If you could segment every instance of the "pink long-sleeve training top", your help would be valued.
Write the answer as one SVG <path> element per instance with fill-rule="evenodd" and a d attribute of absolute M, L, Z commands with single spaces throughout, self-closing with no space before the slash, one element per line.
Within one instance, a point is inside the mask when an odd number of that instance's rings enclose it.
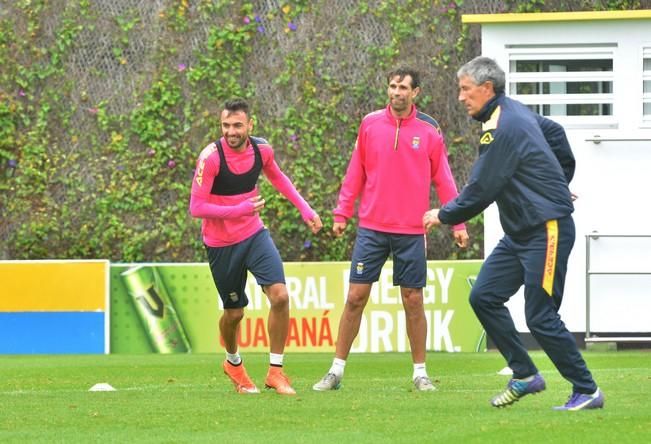
<path fill-rule="evenodd" d="M 343 222 L 354 215 L 355 202 L 359 198 L 358 214 L 360 227 L 388 233 L 407 234 L 424 234 L 423 215 L 430 207 L 430 190 L 433 182 L 440 201 L 444 204 L 457 196 L 457 189 L 447 159 L 447 151 L 436 121 L 431 117 L 418 111 L 414 105 L 408 117 L 401 119 L 395 118 L 388 107 L 369 114 L 361 121 L 357 139 L 340 192 L 337 206 L 333 211 L 336 222 Z M 464 224 L 454 226 L 455 230 L 465 229 Z"/>
<path fill-rule="evenodd" d="M 250 198 L 259 195 L 258 187 L 247 193 L 236 195 L 221 195 L 211 194 L 214 180 L 220 169 L 220 158 L 216 144 L 212 143 L 203 149 L 198 159 L 191 190 L 190 212 L 193 217 L 202 218 L 202 234 L 204 243 L 211 247 L 220 247 L 232 245 L 241 242 L 259 231 L 264 225 L 258 213 L 254 212 Z M 258 143 L 263 165 L 261 170 L 274 187 L 289 200 L 299 211 L 304 222 L 313 219 L 316 214 L 296 189 L 291 181 L 280 169 L 274 158 L 273 148 L 267 143 Z M 254 151 L 250 141 L 246 149 L 241 152 L 230 149 L 224 138 L 220 138 L 228 168 L 235 174 L 242 174 L 250 171 L 254 164 Z"/>

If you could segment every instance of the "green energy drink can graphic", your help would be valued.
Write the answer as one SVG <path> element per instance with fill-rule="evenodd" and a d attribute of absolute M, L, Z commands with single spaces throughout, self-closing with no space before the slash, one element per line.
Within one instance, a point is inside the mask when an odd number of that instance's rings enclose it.
<path fill-rule="evenodd" d="M 150 340 L 152 346 L 158 353 L 183 353 L 191 351 L 190 345 L 176 311 L 173 306 L 167 290 L 164 285 L 159 273 L 153 266 L 136 266 L 120 274 Z"/>

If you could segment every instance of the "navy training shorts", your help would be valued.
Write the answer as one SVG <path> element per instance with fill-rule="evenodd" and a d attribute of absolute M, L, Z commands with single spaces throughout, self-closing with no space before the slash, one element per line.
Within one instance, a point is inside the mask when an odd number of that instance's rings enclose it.
<path fill-rule="evenodd" d="M 267 229 L 263 229 L 243 241 L 233 245 L 224 247 L 212 247 L 206 246 L 212 276 L 225 309 L 234 308 L 241 308 L 247 306 L 249 301 L 245 291 L 247 279 L 247 271 L 251 272 L 259 285 L 264 286 L 280 283 L 285 283 L 285 276 L 281 257 Z"/>
<path fill-rule="evenodd" d="M 427 273 L 425 238 L 421 233 L 417 235 L 386 233 L 359 227 L 352 255 L 349 279 L 350 283 L 372 283 L 378 281 L 383 265 L 391 254 L 393 261 L 393 285 L 409 288 L 425 288 Z"/>

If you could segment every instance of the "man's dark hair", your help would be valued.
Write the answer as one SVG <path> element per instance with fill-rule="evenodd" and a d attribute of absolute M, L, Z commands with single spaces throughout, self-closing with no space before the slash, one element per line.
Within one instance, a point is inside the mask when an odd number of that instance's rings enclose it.
<path fill-rule="evenodd" d="M 393 78 L 397 76 L 401 82 L 405 76 L 410 76 L 412 80 L 411 83 L 412 90 L 420 86 L 420 76 L 419 72 L 412 68 L 403 66 L 396 69 L 390 72 L 387 76 L 387 84 L 390 83 Z"/>
<path fill-rule="evenodd" d="M 248 116 L 250 116 L 249 111 L 249 104 L 245 99 L 237 97 L 238 98 L 233 98 L 226 101 L 224 105 L 224 110 L 228 111 L 228 114 L 240 111 L 244 113 Z"/>

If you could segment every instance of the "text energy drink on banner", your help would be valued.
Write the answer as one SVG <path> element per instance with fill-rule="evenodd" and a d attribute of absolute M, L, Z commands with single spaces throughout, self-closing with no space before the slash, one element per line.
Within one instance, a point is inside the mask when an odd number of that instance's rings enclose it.
<path fill-rule="evenodd" d="M 146 331 L 153 348 L 160 353 L 183 353 L 191 351 L 190 345 L 167 291 L 157 270 L 150 266 L 138 266 L 130 269 L 120 274 Z"/>

